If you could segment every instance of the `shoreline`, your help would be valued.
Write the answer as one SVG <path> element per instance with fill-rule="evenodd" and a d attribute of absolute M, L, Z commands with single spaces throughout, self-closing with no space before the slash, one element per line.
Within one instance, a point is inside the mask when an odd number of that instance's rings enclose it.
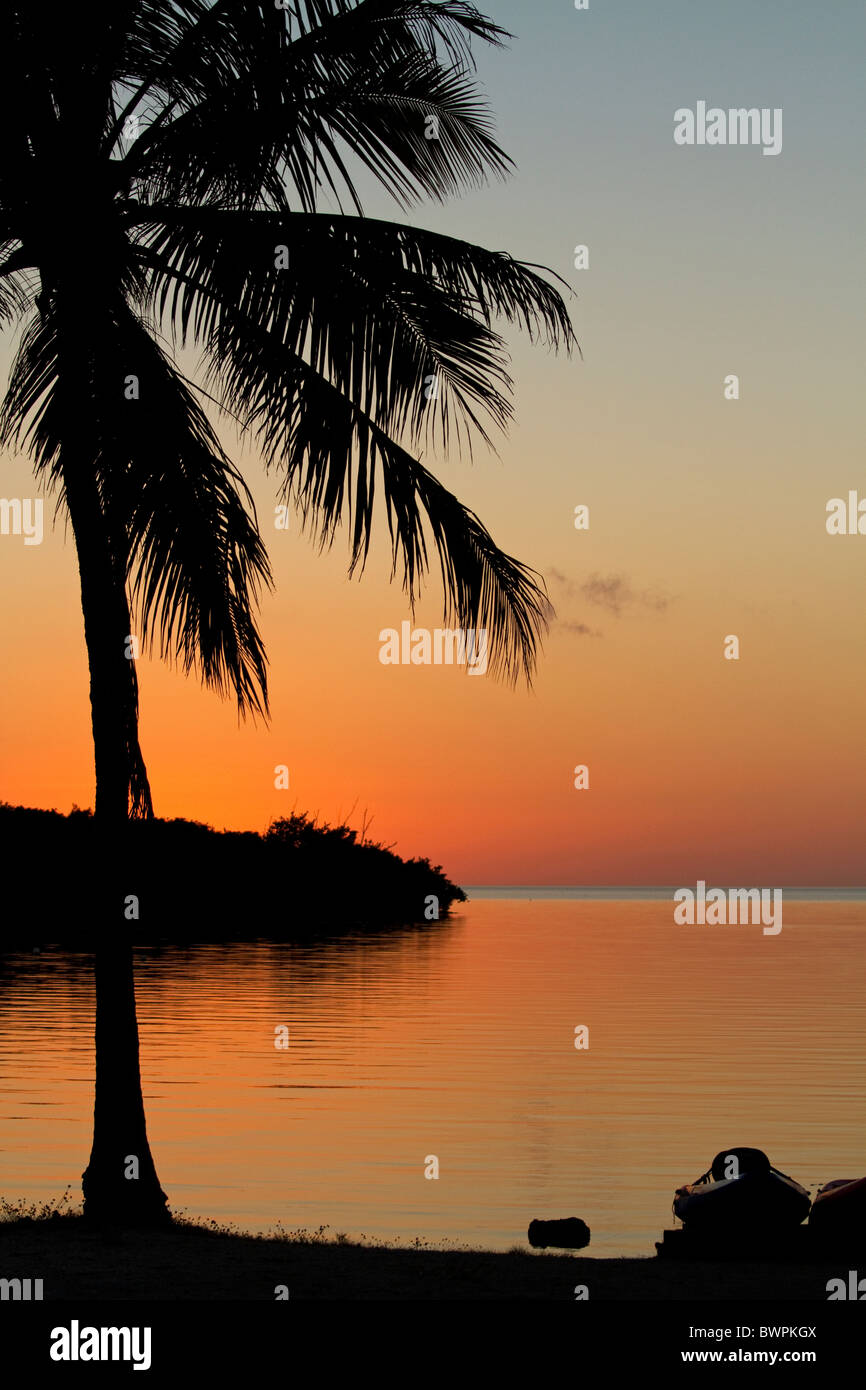
<path fill-rule="evenodd" d="M 274 1301 L 280 1297 L 311 1300 L 464 1300 L 667 1301 L 717 1302 L 730 1300 L 826 1302 L 828 1280 L 846 1276 L 851 1261 L 682 1260 L 647 1257 L 597 1257 L 516 1249 L 504 1253 L 473 1249 L 443 1250 L 417 1244 L 416 1248 L 326 1240 L 303 1232 L 274 1237 L 253 1235 L 178 1219 L 173 1227 L 162 1231 L 99 1230 L 73 1214 L 40 1219 L 17 1218 L 0 1221 L 0 1279 L 42 1279 L 44 1301 Z"/>

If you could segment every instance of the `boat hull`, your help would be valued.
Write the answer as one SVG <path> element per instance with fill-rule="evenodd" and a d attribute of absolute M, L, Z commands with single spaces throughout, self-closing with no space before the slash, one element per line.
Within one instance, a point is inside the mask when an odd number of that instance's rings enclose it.
<path fill-rule="evenodd" d="M 809 1225 L 822 1234 L 837 1236 L 857 1236 L 862 1238 L 866 1233 L 866 1177 L 858 1179 L 835 1180 L 821 1187 L 815 1197 L 809 1216 Z"/>
<path fill-rule="evenodd" d="M 742 1232 L 754 1233 L 794 1228 L 804 1221 L 810 1210 L 810 1195 L 799 1183 L 774 1168 L 759 1150 L 731 1150 L 732 1154 L 748 1155 L 751 1159 L 746 1169 L 731 1177 L 722 1176 L 725 1161 L 730 1155 L 722 1154 L 717 1157 L 710 1172 L 697 1182 L 676 1189 L 672 1210 L 688 1230 L 729 1235 Z"/>

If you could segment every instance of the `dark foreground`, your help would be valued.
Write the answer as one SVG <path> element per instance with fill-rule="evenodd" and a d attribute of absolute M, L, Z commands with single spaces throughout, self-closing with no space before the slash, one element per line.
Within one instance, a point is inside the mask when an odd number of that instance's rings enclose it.
<path fill-rule="evenodd" d="M 66 1216 L 53 1220 L 12 1220 L 0 1222 L 0 1279 L 42 1278 L 44 1300 L 230 1300 L 275 1301 L 277 1286 L 286 1286 L 290 1300 L 496 1300 L 576 1300 L 575 1286 L 585 1285 L 591 1301 L 738 1300 L 827 1300 L 827 1281 L 847 1274 L 838 1261 L 826 1264 L 673 1261 L 654 1258 L 602 1259 L 548 1253 L 405 1249 L 305 1238 L 265 1238 L 215 1231 L 183 1221 L 163 1233 L 100 1232 L 88 1227 L 80 1217 Z"/>

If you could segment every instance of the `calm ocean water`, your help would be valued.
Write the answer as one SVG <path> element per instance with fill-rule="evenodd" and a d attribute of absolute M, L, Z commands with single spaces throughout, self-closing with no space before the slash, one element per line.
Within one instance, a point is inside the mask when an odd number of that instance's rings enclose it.
<path fill-rule="evenodd" d="M 704 1172 L 716 1152 L 736 1144 L 756 1145 L 805 1185 L 866 1173 L 866 1080 L 864 1076 L 866 903 L 856 890 L 842 890 L 832 901 L 786 894 L 783 931 L 769 938 L 757 927 L 674 926 L 670 898 L 603 898 L 600 890 L 480 890 L 450 923 L 291 947 L 262 941 L 146 952 L 137 967 L 144 1086 L 151 1144 L 172 1208 L 257 1230 L 302 1228 L 502 1249 L 524 1241 L 532 1217 L 581 1216 L 592 1226 L 591 1254 L 649 1254 L 670 1218 L 672 1189 Z M 58 1197 L 70 1183 L 77 1200 L 89 1148 L 93 1079 L 91 970 L 87 956 L 50 949 L 0 957 L 0 1195 Z M 289 1027 L 289 1049 L 274 1048 L 275 1028 Z M 589 1028 L 589 1049 L 575 1049 L 575 1027 Z M 435 1155 L 440 1177 L 424 1178 Z"/>

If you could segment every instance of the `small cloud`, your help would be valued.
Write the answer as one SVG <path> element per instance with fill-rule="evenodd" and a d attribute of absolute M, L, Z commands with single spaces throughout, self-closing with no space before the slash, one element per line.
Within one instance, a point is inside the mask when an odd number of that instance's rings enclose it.
<path fill-rule="evenodd" d="M 621 576 L 613 576 L 609 578 L 594 575 L 582 585 L 582 593 L 589 602 L 607 609 L 615 615 L 620 616 L 624 604 L 628 603 L 632 596 L 627 581 Z"/>
<path fill-rule="evenodd" d="M 650 608 L 655 611 L 665 611 L 672 599 L 656 590 L 637 591 L 633 589 L 628 578 L 623 575 L 614 575 L 607 577 L 592 575 L 581 587 L 580 591 L 586 600 L 609 611 L 619 618 L 624 611 L 638 607 Z"/>
<path fill-rule="evenodd" d="M 618 618 L 631 611 L 642 608 L 662 613 L 674 599 L 656 589 L 636 590 L 627 576 L 620 574 L 605 576 L 594 574 L 581 583 L 571 579 L 559 570 L 552 568 L 548 571 L 549 581 L 563 599 L 579 599 L 605 609 Z M 577 619 L 557 620 L 556 627 L 577 636 L 603 637 L 604 633 Z"/>
<path fill-rule="evenodd" d="M 571 580 L 555 568 L 551 568 L 548 575 L 554 584 L 562 588 L 568 593 L 573 592 L 574 586 Z"/>

